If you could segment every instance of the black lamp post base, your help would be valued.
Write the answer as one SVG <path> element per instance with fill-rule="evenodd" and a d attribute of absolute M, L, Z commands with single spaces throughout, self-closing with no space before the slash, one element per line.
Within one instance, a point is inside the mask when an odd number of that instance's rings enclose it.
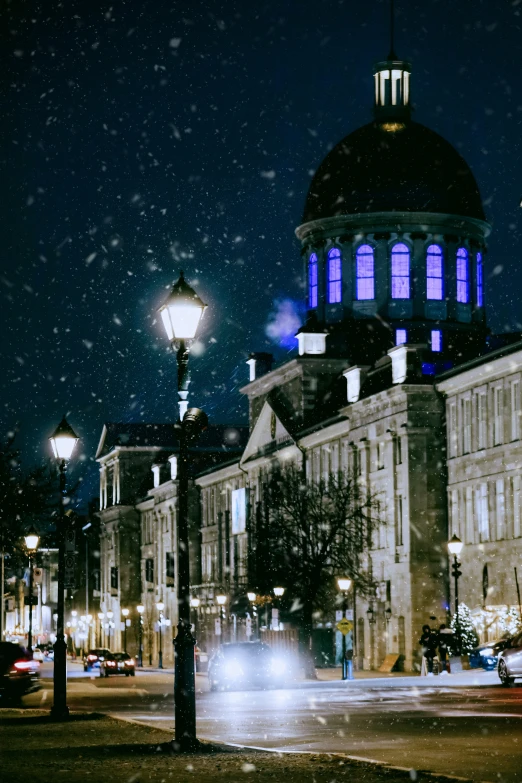
<path fill-rule="evenodd" d="M 65 705 L 63 706 L 53 706 L 50 711 L 50 716 L 52 720 L 59 721 L 64 721 L 68 720 L 70 713 L 69 707 Z"/>
<path fill-rule="evenodd" d="M 170 744 L 172 753 L 179 754 L 195 754 L 204 752 L 208 752 L 207 747 L 202 744 L 196 737 L 187 737 L 179 740 L 172 740 Z"/>

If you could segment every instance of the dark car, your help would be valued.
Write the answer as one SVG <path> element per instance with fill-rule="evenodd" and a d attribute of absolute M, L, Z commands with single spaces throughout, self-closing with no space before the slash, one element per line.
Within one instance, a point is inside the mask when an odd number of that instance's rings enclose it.
<path fill-rule="evenodd" d="M 116 652 L 106 655 L 100 666 L 100 677 L 108 677 L 112 674 L 123 674 L 126 676 L 135 676 L 135 660 L 125 652 Z"/>
<path fill-rule="evenodd" d="M 83 659 L 83 665 L 84 671 L 88 672 L 92 669 L 99 669 L 101 664 L 104 660 L 106 656 L 111 654 L 109 649 L 105 648 L 90 649 Z"/>
<path fill-rule="evenodd" d="M 39 688 L 39 672 L 40 664 L 32 658 L 31 654 L 24 648 L 16 643 L 6 642 L 0 642 L 0 704 L 5 705 L 18 704 L 24 695 Z"/>
<path fill-rule="evenodd" d="M 515 679 L 522 678 L 522 633 L 519 634 L 510 640 L 508 644 L 500 654 L 498 661 L 498 672 L 502 685 L 507 686 L 514 684 Z"/>
<path fill-rule="evenodd" d="M 505 648 L 509 646 L 510 642 L 510 638 L 506 638 L 479 645 L 469 653 L 469 662 L 470 668 L 483 668 L 487 670 L 493 670 L 497 668 L 499 655 Z"/>
<path fill-rule="evenodd" d="M 210 690 L 215 691 L 219 689 L 240 689 L 252 687 L 268 688 L 273 687 L 281 687 L 289 674 L 290 664 L 289 660 L 283 656 L 276 654 L 268 645 L 258 642 L 244 642 L 240 643 L 224 643 L 210 660 L 208 671 Z"/>

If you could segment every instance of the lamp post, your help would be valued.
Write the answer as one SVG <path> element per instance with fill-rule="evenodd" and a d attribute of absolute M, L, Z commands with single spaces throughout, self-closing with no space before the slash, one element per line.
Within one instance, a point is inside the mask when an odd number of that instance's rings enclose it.
<path fill-rule="evenodd" d="M 255 604 L 257 597 L 256 592 L 247 592 L 247 597 L 252 606 L 252 616 L 255 621 L 255 637 L 259 639 L 258 617 Z"/>
<path fill-rule="evenodd" d="M 220 593 L 216 595 L 216 601 L 219 607 L 220 612 L 221 634 L 222 640 L 222 644 L 225 640 L 225 632 L 224 634 L 226 619 L 226 613 L 225 606 L 227 601 L 227 597 L 224 593 Z"/>
<path fill-rule="evenodd" d="M 353 674 L 350 667 L 353 666 L 353 661 L 348 662 L 346 655 L 347 652 L 346 647 L 346 634 L 342 632 L 342 680 L 353 679 Z M 338 587 L 342 594 L 343 601 L 342 602 L 342 616 L 345 620 L 347 607 L 348 607 L 347 600 L 348 593 L 351 588 L 352 580 L 348 578 L 338 577 L 337 582 Z M 351 666 L 346 665 L 350 662 Z M 352 649 L 352 656 L 353 654 L 353 647 Z"/>
<path fill-rule="evenodd" d="M 279 627 L 279 619 L 280 599 L 284 595 L 285 589 L 284 587 L 273 587 L 273 591 L 277 601 L 274 602 L 277 615 L 277 624 Z"/>
<path fill-rule="evenodd" d="M 123 614 L 124 632 L 124 650 L 126 653 L 127 649 L 127 618 L 129 614 L 129 609 L 124 607 L 121 611 L 122 616 Z"/>
<path fill-rule="evenodd" d="M 194 338 L 206 305 L 186 282 L 182 271 L 179 280 L 174 285 L 159 311 L 168 337 L 177 356 L 177 378 L 179 414 L 178 426 L 180 446 L 178 466 L 178 501 L 177 556 L 178 576 L 177 589 L 178 611 L 178 627 L 175 642 L 175 674 L 174 689 L 175 711 L 175 738 L 176 748 L 182 751 L 193 751 L 199 746 L 196 736 L 195 676 L 194 655 L 195 640 L 191 632 L 190 611 L 190 590 L 188 512 L 188 471 L 189 447 L 207 426 L 208 420 L 204 412 L 196 408 L 188 410 L 188 389 L 190 381 L 188 366 L 190 343 Z"/>
<path fill-rule="evenodd" d="M 139 640 L 138 661 L 138 665 L 141 669 L 143 666 L 143 614 L 146 608 L 142 605 L 138 605 L 136 608 L 139 616 Z"/>
<path fill-rule="evenodd" d="M 58 549 L 58 562 L 57 633 L 54 647 L 53 706 L 51 710 L 51 716 L 57 720 L 66 720 L 70 712 L 67 706 L 67 678 L 66 655 L 67 649 L 64 632 L 65 588 L 65 507 L 66 485 L 66 468 L 78 441 L 78 437 L 64 416 L 53 434 L 49 439 L 55 457 L 59 466 L 59 488 L 61 500 L 59 518 L 57 527 Z"/>
<path fill-rule="evenodd" d="M 108 610 L 106 613 L 107 622 L 106 626 L 107 630 L 107 639 L 108 637 L 107 645 L 109 649 L 111 649 L 112 623 L 112 619 L 114 615 L 113 611 Z"/>
<path fill-rule="evenodd" d="M 159 636 L 159 647 L 158 664 L 158 668 L 163 669 L 162 641 L 163 614 L 164 607 L 164 603 L 160 601 L 156 603 L 156 607 L 159 613 L 159 620 L 158 624 Z"/>
<path fill-rule="evenodd" d="M 33 615 L 33 599 L 34 581 L 33 560 L 39 545 L 39 536 L 33 526 L 24 538 L 29 561 L 29 616 L 28 639 L 27 647 L 32 657 L 32 637 Z"/>
<path fill-rule="evenodd" d="M 459 569 L 461 564 L 458 558 L 464 545 L 462 541 L 454 534 L 448 543 L 448 550 L 451 555 L 453 555 L 452 574 L 454 578 L 455 613 L 455 619 L 457 635 L 457 654 L 461 656 L 462 644 L 459 611 L 458 580 L 462 573 Z"/>
<path fill-rule="evenodd" d="M 98 614 L 99 622 L 99 634 L 98 643 L 100 648 L 102 647 L 102 643 L 103 621 L 105 616 L 103 612 L 99 612 Z"/>

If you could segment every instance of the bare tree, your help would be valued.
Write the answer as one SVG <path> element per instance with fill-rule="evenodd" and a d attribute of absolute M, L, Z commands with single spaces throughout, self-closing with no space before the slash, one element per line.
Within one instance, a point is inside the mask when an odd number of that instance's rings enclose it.
<path fill-rule="evenodd" d="M 314 611 L 320 608 L 325 595 L 333 590 L 336 576 L 344 576 L 352 579 L 360 595 L 370 594 L 373 588 L 367 555 L 371 546 L 373 530 L 381 523 L 378 500 L 343 472 L 333 473 L 317 481 L 306 480 L 299 466 L 290 464 L 271 473 L 265 486 L 262 528 L 257 535 L 263 580 L 286 587 L 286 594 L 300 610 L 300 647 L 308 674 L 314 675 L 311 648 Z"/>

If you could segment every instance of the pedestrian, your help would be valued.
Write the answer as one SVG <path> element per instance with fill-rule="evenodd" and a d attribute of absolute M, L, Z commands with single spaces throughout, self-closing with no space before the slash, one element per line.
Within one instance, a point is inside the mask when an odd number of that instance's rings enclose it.
<path fill-rule="evenodd" d="M 423 657 L 426 661 L 427 672 L 427 676 L 433 676 L 433 664 L 437 651 L 438 635 L 432 631 L 429 625 L 424 625 L 422 629 L 422 635 L 419 641 L 423 652 Z"/>
<path fill-rule="evenodd" d="M 451 673 L 449 657 L 449 648 L 451 644 L 451 640 L 453 633 L 445 624 L 441 624 L 439 628 L 438 637 L 438 645 L 439 659 L 441 663 L 441 674 L 449 674 Z"/>

